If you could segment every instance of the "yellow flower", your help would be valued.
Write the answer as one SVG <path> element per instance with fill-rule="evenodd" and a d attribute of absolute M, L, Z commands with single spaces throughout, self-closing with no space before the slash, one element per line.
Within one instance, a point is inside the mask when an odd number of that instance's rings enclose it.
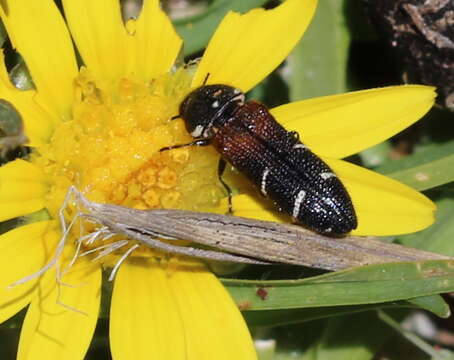
<path fill-rule="evenodd" d="M 0 221 L 23 216 L 22 226 L 1 235 L 0 321 L 4 321 L 29 304 L 20 339 L 18 358 L 81 359 L 87 350 L 96 325 L 100 302 L 102 267 L 113 265 L 121 254 L 104 256 L 99 263 L 80 256 L 66 274 L 56 274 L 67 286 L 55 284 L 56 268 L 41 277 L 9 290 L 8 285 L 42 267 L 50 258 L 61 235 L 56 219 L 68 186 L 73 184 L 92 200 L 121 204 L 137 208 L 167 207 L 200 210 L 214 210 L 224 193 L 216 178 L 217 154 L 211 149 L 189 148 L 160 153 L 159 149 L 170 144 L 187 143 L 190 139 L 181 121 L 168 121 L 178 110 L 178 104 L 191 89 L 200 85 L 208 72 L 210 83 L 224 83 L 248 91 L 281 63 L 303 34 L 315 10 L 316 0 L 288 0 L 273 10 L 256 9 L 244 15 L 229 13 L 219 26 L 198 67 L 172 69 L 182 43 L 156 0 L 145 0 L 140 17 L 123 25 L 117 0 L 63 0 L 66 23 L 52 0 L 5 0 L 0 14 L 14 46 L 23 57 L 36 86 L 36 90 L 20 91 L 11 85 L 4 65 L 0 70 L 0 96 L 13 104 L 23 117 L 26 134 L 33 150 L 29 160 L 16 160 L 0 168 Z M 255 355 L 249 333 L 237 307 L 214 275 L 201 262 L 139 249 L 123 263 L 115 279 L 110 312 L 110 341 L 113 357 L 117 359 L 254 359 Z M 302 139 L 336 171 L 351 194 L 359 219 L 358 234 L 384 234 L 416 231 L 432 224 L 434 206 L 427 198 L 403 185 L 339 159 L 386 139 L 415 121 L 431 107 L 434 96 L 433 89 L 421 86 L 403 86 L 365 91 L 293 103 L 271 110 L 277 119 L 290 129 L 300 131 Z M 234 205 L 237 215 L 271 217 L 249 195 L 239 195 Z M 78 69 L 71 36 L 86 66 Z M 67 246 L 62 270 L 76 249 Z M 42 220 L 44 208 L 48 218 Z M 93 250 L 88 244 L 83 251 Z"/>

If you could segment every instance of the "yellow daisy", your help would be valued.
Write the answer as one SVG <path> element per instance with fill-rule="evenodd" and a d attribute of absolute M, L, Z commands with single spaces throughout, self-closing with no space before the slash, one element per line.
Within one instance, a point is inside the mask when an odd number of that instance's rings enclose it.
<path fill-rule="evenodd" d="M 118 0 L 62 0 L 66 22 L 52 0 L 5 0 L 0 13 L 13 45 L 25 60 L 36 89 L 21 92 L 11 85 L 4 64 L 0 69 L 0 97 L 12 103 L 21 115 L 32 152 L 28 160 L 15 160 L 0 168 L 0 221 L 22 216 L 24 222 L 22 226 L 1 235 L 0 321 L 4 321 L 29 304 L 21 333 L 18 358 L 83 359 L 92 337 L 99 311 L 102 267 L 113 265 L 121 254 L 107 256 L 95 263 L 88 256 L 80 257 L 61 280 L 72 287 L 55 284 L 55 268 L 38 278 L 11 289 L 8 285 L 42 267 L 50 258 L 61 235 L 56 219 L 68 186 L 74 185 L 93 201 L 121 204 L 137 208 L 179 208 L 208 211 L 216 208 L 224 193 L 216 174 L 218 156 L 213 149 L 188 148 L 159 153 L 162 147 L 191 141 L 181 120 L 169 121 L 178 111 L 178 105 L 190 90 L 202 84 L 206 74 L 210 72 L 209 83 L 224 83 L 248 91 L 281 63 L 302 36 L 315 10 L 316 0 L 289 0 L 272 10 L 255 9 L 244 15 L 229 13 L 220 24 L 198 66 L 173 68 L 182 43 L 157 0 L 145 0 L 139 19 L 122 24 Z M 139 249 L 122 264 L 115 280 L 110 311 L 110 346 L 115 359 L 252 359 L 256 357 L 248 330 L 237 307 L 214 275 L 201 262 Z M 422 195 L 399 183 L 339 159 L 386 139 L 420 118 L 433 105 L 433 88 L 418 86 L 402 86 L 364 91 L 287 104 L 271 111 L 288 129 L 300 131 L 302 139 L 335 170 L 349 190 L 358 214 L 359 225 L 356 234 L 394 234 L 416 231 L 432 224 L 434 205 Z M 239 195 L 234 203 L 236 214 L 266 218 L 274 216 L 260 207 L 251 196 Z M 78 68 L 72 39 L 86 67 Z M 76 249 L 68 245 L 66 255 L 70 258 Z"/>

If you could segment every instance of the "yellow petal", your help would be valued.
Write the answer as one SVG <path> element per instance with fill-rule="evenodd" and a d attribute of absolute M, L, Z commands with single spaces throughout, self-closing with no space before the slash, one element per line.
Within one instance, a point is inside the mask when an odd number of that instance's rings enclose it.
<path fill-rule="evenodd" d="M 434 212 L 436 208 L 433 202 L 419 192 L 395 180 L 366 169 L 341 160 L 323 158 L 335 172 L 346 187 L 352 199 L 358 219 L 358 228 L 351 233 L 355 235 L 370 235 L 383 236 L 403 234 L 419 231 L 431 225 L 434 221 Z M 233 198 L 233 207 L 235 216 L 240 216 L 278 222 L 287 222 L 292 220 L 276 212 L 276 208 L 272 208 L 269 203 L 262 200 L 259 194 L 242 194 Z"/>
<path fill-rule="evenodd" d="M 64 0 L 63 2 L 66 18 L 74 40 L 81 55 L 92 76 L 100 82 L 96 85 L 103 87 L 115 85 L 115 83 L 120 77 L 125 75 L 128 54 L 126 46 L 127 36 L 121 17 L 120 2 L 116 0 Z"/>
<path fill-rule="evenodd" d="M 37 166 L 27 161 L 20 159 L 16 159 L 0 167 L 0 180 L 19 181 L 27 181 L 44 182 L 45 178 L 44 174 L 40 170 Z"/>
<path fill-rule="evenodd" d="M 252 343 L 246 326 L 237 307 L 219 281 L 201 265 L 194 262 L 184 263 L 172 260 L 170 264 L 151 262 L 146 263 L 124 264 L 117 275 L 112 301 L 111 318 L 111 346 L 113 357 L 121 359 L 203 359 L 256 359 Z"/>
<path fill-rule="evenodd" d="M 254 347 L 248 329 L 238 308 L 226 290 L 215 276 L 202 266 L 191 266 L 175 261 L 175 270 L 170 270 L 169 282 L 178 305 L 178 309 L 183 320 L 188 344 L 188 358 L 200 359 L 237 360 L 256 359 Z"/>
<path fill-rule="evenodd" d="M 290 217 L 286 217 L 285 214 L 279 213 L 274 205 L 270 202 L 265 200 L 262 196 L 257 193 L 254 194 L 248 193 L 233 196 L 232 200 L 233 214 L 236 216 L 244 217 L 276 222 L 285 222 L 289 223 L 293 221 Z M 227 200 L 224 198 L 221 205 L 224 210 L 227 205 Z"/>
<path fill-rule="evenodd" d="M 9 288 L 9 285 L 37 271 L 44 266 L 50 254 L 54 249 L 59 237 L 58 233 L 54 231 L 55 227 L 55 223 L 50 221 L 43 221 L 22 226 L 9 231 L 0 236 L 0 271 L 2 275 L 0 278 L 0 323 L 4 321 L 15 314 L 29 303 L 34 295 L 36 288 L 37 279 Z"/>
<path fill-rule="evenodd" d="M 167 273 L 155 262 L 140 264 L 135 264 L 130 260 L 121 266 L 116 276 L 112 298 L 110 317 L 110 339 L 113 358 L 118 359 L 132 359 L 136 360 L 147 359 L 185 359 L 185 343 L 183 323 L 178 310 L 177 304 L 168 282 Z"/>
<path fill-rule="evenodd" d="M 327 164 L 335 171 L 347 189 L 352 199 L 358 218 L 358 228 L 351 233 L 357 235 L 373 235 L 382 236 L 404 234 L 419 231 L 431 225 L 434 221 L 435 204 L 424 195 L 409 187 L 397 181 L 369 170 L 341 160 L 323 158 Z"/>
<path fill-rule="evenodd" d="M 43 174 L 35 166 L 28 162 L 23 160 L 18 159 L 0 167 L 0 221 L 2 221 L 19 216 L 25 215 L 43 208 L 45 203 L 44 200 L 45 195 L 48 191 L 48 187 L 44 181 Z"/>
<path fill-rule="evenodd" d="M 35 102 L 36 91 L 32 90 L 24 91 L 20 91 L 11 84 L 4 61 L 4 55 L 2 51 L 0 51 L 0 98 L 4 99 L 10 102 L 18 112 L 22 119 L 25 133 L 28 140 L 27 145 L 32 146 L 39 146 L 48 142 L 53 132 L 54 126 L 58 121 L 59 118 L 45 111 L 39 104 Z"/>
<path fill-rule="evenodd" d="M 170 70 L 176 59 L 182 45 L 182 41 L 175 31 L 172 24 L 166 14 L 162 11 L 158 0 L 146 0 L 143 5 L 141 13 L 137 21 L 131 19 L 128 24 L 128 31 L 134 35 L 128 38 L 131 42 L 132 60 L 129 72 L 134 78 L 144 81 L 149 81 Z"/>
<path fill-rule="evenodd" d="M 0 179 L 0 203 L 11 202 L 17 202 L 26 201 L 30 199 L 37 198 L 44 198 L 44 195 L 47 193 L 48 189 L 46 185 L 42 183 L 31 181 L 24 181 L 20 182 L 7 180 Z"/>
<path fill-rule="evenodd" d="M 73 286 L 56 285 L 55 271 L 48 271 L 41 280 L 39 288 L 27 312 L 21 331 L 17 360 L 34 359 L 53 359 L 78 360 L 83 359 L 91 341 L 95 328 L 98 316 L 100 301 L 101 277 L 101 268 L 80 258 L 74 265 L 70 272 L 63 277 L 63 282 Z"/>
<path fill-rule="evenodd" d="M 49 112 L 61 118 L 69 118 L 73 94 L 72 82 L 78 71 L 70 36 L 62 17 L 54 1 L 50 0 L 31 1 L 27 0 L 8 1 L 8 9 L 7 14 L 0 8 L 0 14 L 13 45 L 23 57 L 32 77 L 37 90 L 36 101 Z"/>
<path fill-rule="evenodd" d="M 17 201 L 1 203 L 0 206 L 0 221 L 5 221 L 17 217 L 21 216 L 26 215 L 39 210 L 44 207 L 44 199 L 32 199 L 25 201 Z"/>
<path fill-rule="evenodd" d="M 200 63 L 192 83 L 193 87 L 201 86 L 208 72 L 209 74 L 208 83 L 216 83 L 232 85 L 246 92 L 262 80 L 284 60 L 303 35 L 314 13 L 317 0 L 287 0 L 281 5 L 271 10 L 255 9 L 243 15 L 233 12 L 229 12 L 218 27 L 210 42 Z"/>
<path fill-rule="evenodd" d="M 424 115 L 433 106 L 435 96 L 434 87 L 414 85 L 405 85 L 367 90 L 310 99 L 296 102 L 277 107 L 271 110 L 276 119 L 288 129 L 298 131 L 303 142 L 313 151 L 319 155 L 336 158 L 342 158 L 358 152 L 378 143 L 392 136 L 412 124 Z"/>

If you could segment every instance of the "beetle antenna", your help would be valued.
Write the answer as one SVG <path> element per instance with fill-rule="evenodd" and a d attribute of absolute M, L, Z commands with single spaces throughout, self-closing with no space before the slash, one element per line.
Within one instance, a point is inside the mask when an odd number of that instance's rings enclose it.
<path fill-rule="evenodd" d="M 181 117 L 179 113 L 178 115 L 173 116 L 169 119 L 171 120 L 174 120 Z"/>

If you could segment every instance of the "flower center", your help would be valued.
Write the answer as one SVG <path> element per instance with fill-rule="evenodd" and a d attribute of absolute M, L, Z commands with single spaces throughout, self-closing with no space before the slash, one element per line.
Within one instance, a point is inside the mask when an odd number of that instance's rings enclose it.
<path fill-rule="evenodd" d="M 192 139 L 186 130 L 182 119 L 171 120 L 178 112 L 178 106 L 190 89 L 191 74 L 186 70 L 181 69 L 172 74 L 166 74 L 148 83 L 137 83 L 125 78 L 120 82 L 117 94 L 111 95 L 99 90 L 86 69 L 82 69 L 75 82 L 75 95 L 72 120 L 58 124 L 50 143 L 32 153 L 32 161 L 43 169 L 49 178 L 50 190 L 47 197 L 47 208 L 52 217 L 56 218 L 69 186 L 74 185 L 91 200 L 104 203 L 118 204 L 138 209 L 172 208 L 205 211 L 213 211 L 225 193 L 217 178 L 217 163 L 220 156 L 211 148 L 186 147 L 160 152 L 159 150 L 169 145 L 190 143 Z"/>

